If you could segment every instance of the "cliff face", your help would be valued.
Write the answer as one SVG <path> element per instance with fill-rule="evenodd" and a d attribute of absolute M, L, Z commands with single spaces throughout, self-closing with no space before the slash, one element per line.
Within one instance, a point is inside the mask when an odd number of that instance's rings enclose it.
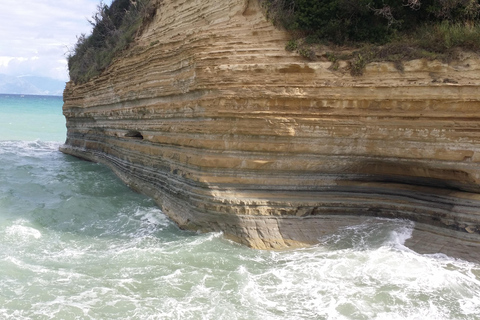
<path fill-rule="evenodd" d="M 435 61 L 416 60 L 405 63 L 403 72 L 397 71 L 390 63 L 371 63 L 362 77 L 352 77 L 346 72 L 331 69 L 331 62 L 318 60 L 311 62 L 284 50 L 288 35 L 276 29 L 265 19 L 256 0 L 164 0 L 153 21 L 126 55 L 117 61 L 101 76 L 81 85 L 68 83 L 64 93 L 64 114 L 67 120 L 68 136 L 62 152 L 107 164 L 130 186 L 155 198 L 165 212 L 183 228 L 206 231 L 222 230 L 227 237 L 257 248 L 278 248 L 316 242 L 325 232 L 357 221 L 363 216 L 397 217 L 415 220 L 418 227 L 473 242 L 480 243 L 480 87 L 480 59 L 466 57 L 461 61 L 448 64 Z"/>

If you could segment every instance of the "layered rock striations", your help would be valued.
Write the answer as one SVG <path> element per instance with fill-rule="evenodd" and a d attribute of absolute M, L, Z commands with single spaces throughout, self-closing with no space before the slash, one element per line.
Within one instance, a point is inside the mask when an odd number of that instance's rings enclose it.
<path fill-rule="evenodd" d="M 84 84 L 68 83 L 64 93 L 64 114 L 67 120 L 67 140 L 61 150 L 66 153 L 107 164 L 130 186 L 153 197 L 167 214 L 183 228 L 204 231 L 222 230 L 227 237 L 256 248 L 279 248 L 319 242 L 322 235 L 340 226 L 354 223 L 363 216 L 407 218 L 416 221 L 416 227 L 473 243 L 480 243 L 480 59 L 466 55 L 462 61 L 449 63 L 421 60 L 405 62 L 402 73 L 389 63 L 370 63 L 362 76 L 352 78 L 343 64 L 337 71 L 329 61 L 309 61 L 284 49 L 289 34 L 275 28 L 265 19 L 256 0 L 165 0 L 160 5 L 155 19 L 144 31 L 127 53 L 100 76 Z"/>

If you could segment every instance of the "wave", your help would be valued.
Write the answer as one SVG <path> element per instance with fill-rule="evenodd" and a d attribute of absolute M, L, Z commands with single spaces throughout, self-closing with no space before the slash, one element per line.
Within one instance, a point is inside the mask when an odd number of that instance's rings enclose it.
<path fill-rule="evenodd" d="M 32 141 L 10 140 L 0 141 L 0 155 L 5 154 L 11 154 L 19 156 L 31 156 L 34 154 L 50 153 L 53 151 L 57 151 L 62 144 L 61 142 L 55 141 L 46 141 L 36 140 Z"/>
<path fill-rule="evenodd" d="M 302 249 L 275 251 L 254 250 L 225 240 L 220 233 L 199 234 L 180 230 L 151 200 L 131 191 L 104 166 L 65 157 L 58 150 L 61 142 L 29 141 L 0 141 L 0 293 L 0 319 L 60 318 L 105 319 L 125 318 L 134 319 L 429 319 L 475 319 L 480 313 L 480 265 L 442 256 L 417 254 L 404 246 L 405 242 L 412 234 L 414 223 L 409 221 L 372 218 L 361 224 L 340 229 L 335 234 L 322 238 L 320 245 Z"/>

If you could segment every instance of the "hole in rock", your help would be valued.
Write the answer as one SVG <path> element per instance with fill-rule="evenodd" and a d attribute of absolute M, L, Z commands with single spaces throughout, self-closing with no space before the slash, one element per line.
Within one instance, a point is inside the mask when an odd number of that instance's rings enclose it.
<path fill-rule="evenodd" d="M 144 138 L 142 134 L 138 131 L 134 130 L 129 130 L 125 135 L 125 137 L 140 139 L 143 139 Z"/>

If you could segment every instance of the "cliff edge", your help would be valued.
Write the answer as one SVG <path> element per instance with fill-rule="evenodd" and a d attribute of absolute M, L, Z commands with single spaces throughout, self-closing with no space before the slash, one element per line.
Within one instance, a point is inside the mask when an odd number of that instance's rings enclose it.
<path fill-rule="evenodd" d="M 229 238 L 256 248 L 279 248 L 317 243 L 320 237 L 339 227 L 353 223 L 365 216 L 403 218 L 416 221 L 416 228 L 460 240 L 469 245 L 480 245 L 480 58 L 466 53 L 461 61 L 443 63 L 438 61 L 416 60 L 406 62 L 401 73 L 390 63 L 370 63 L 362 76 L 355 77 L 332 66 L 330 61 L 309 61 L 284 49 L 289 34 L 275 28 L 265 19 L 256 0 L 167 0 L 158 5 L 156 16 L 123 57 L 118 59 L 101 75 L 84 84 L 68 83 L 64 93 L 63 111 L 67 121 L 67 140 L 61 151 L 83 158 L 107 164 L 131 187 L 154 198 L 165 213 L 185 229 L 223 232 Z"/>

